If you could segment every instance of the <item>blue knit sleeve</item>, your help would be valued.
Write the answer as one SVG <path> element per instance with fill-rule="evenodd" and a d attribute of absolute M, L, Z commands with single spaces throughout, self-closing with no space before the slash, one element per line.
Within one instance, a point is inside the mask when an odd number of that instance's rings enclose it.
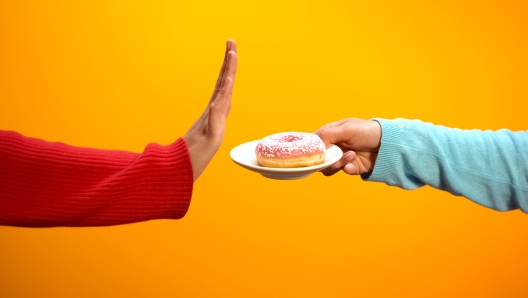
<path fill-rule="evenodd" d="M 500 211 L 505 211 L 519 208 L 528 214 L 528 131 L 514 132 L 504 129 L 496 131 L 467 130 L 455 129 L 414 120 L 398 119 L 394 120 L 374 119 L 380 123 L 382 130 L 381 147 L 372 173 L 362 176 L 363 180 L 383 182 L 406 189 L 413 189 L 426 185 L 449 192 L 458 196 L 463 196 L 481 205 Z"/>

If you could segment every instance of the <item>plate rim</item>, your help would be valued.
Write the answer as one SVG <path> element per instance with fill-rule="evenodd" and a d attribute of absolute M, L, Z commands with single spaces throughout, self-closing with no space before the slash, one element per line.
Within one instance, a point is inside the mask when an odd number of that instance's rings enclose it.
<path fill-rule="evenodd" d="M 341 158 L 343 154 L 340 148 L 334 145 L 332 145 L 325 150 L 327 151 L 332 150 L 339 151 L 339 154 L 337 154 L 335 160 L 326 161 L 326 157 L 324 163 L 317 165 L 305 167 L 293 168 L 272 168 L 268 167 L 256 166 L 252 164 L 245 163 L 239 160 L 237 160 L 233 153 L 239 150 L 244 147 L 249 146 L 253 143 L 257 143 L 261 140 L 253 140 L 238 145 L 233 148 L 230 152 L 230 158 L 237 164 L 241 166 L 260 173 L 261 172 L 284 173 L 292 174 L 297 173 L 302 174 L 308 172 L 314 172 L 319 171 L 327 167 L 336 162 Z"/>

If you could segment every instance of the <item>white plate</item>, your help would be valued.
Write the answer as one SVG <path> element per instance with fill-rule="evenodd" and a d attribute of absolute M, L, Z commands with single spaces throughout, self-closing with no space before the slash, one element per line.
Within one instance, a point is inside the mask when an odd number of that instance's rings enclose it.
<path fill-rule="evenodd" d="M 258 173 L 268 178 L 282 180 L 292 180 L 305 178 L 311 175 L 312 173 L 320 171 L 328 167 L 339 160 L 343 154 L 341 149 L 336 146 L 332 146 L 326 150 L 326 155 L 325 162 L 319 165 L 299 168 L 272 168 L 260 166 L 257 162 L 255 154 L 255 148 L 259 141 L 254 141 L 242 144 L 232 149 L 230 153 L 230 156 L 233 161 L 239 165 L 247 169 Z"/>

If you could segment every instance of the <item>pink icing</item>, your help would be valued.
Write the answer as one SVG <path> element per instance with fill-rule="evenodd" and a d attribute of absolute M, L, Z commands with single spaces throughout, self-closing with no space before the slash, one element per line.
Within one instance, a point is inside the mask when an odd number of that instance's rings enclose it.
<path fill-rule="evenodd" d="M 310 133 L 288 132 L 279 133 L 268 136 L 261 140 L 256 146 L 255 153 L 260 156 L 275 158 L 286 158 L 304 156 L 310 156 L 316 154 L 320 154 L 325 152 L 325 146 L 322 140 L 316 134 Z"/>

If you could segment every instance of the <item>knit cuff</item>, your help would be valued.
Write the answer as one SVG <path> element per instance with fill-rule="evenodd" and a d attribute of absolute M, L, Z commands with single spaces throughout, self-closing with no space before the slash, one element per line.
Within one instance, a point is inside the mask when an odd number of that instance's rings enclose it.
<path fill-rule="evenodd" d="M 173 193 L 174 195 L 171 200 L 172 202 L 171 214 L 166 216 L 160 216 L 160 218 L 179 219 L 185 216 L 189 208 L 192 196 L 194 179 L 192 166 L 187 145 L 184 139 L 181 138 L 171 144 L 166 146 L 167 154 L 173 157 L 172 161 L 174 164 L 174 169 L 171 174 L 175 179 L 173 187 L 175 191 Z"/>
<path fill-rule="evenodd" d="M 380 124 L 382 132 L 380 149 L 372 172 L 363 174 L 361 176 L 364 181 L 387 182 L 390 178 L 394 176 L 397 170 L 399 161 L 400 149 L 399 143 L 401 139 L 400 134 L 400 130 L 397 122 L 390 120 L 376 118 L 371 120 L 377 121 Z"/>

